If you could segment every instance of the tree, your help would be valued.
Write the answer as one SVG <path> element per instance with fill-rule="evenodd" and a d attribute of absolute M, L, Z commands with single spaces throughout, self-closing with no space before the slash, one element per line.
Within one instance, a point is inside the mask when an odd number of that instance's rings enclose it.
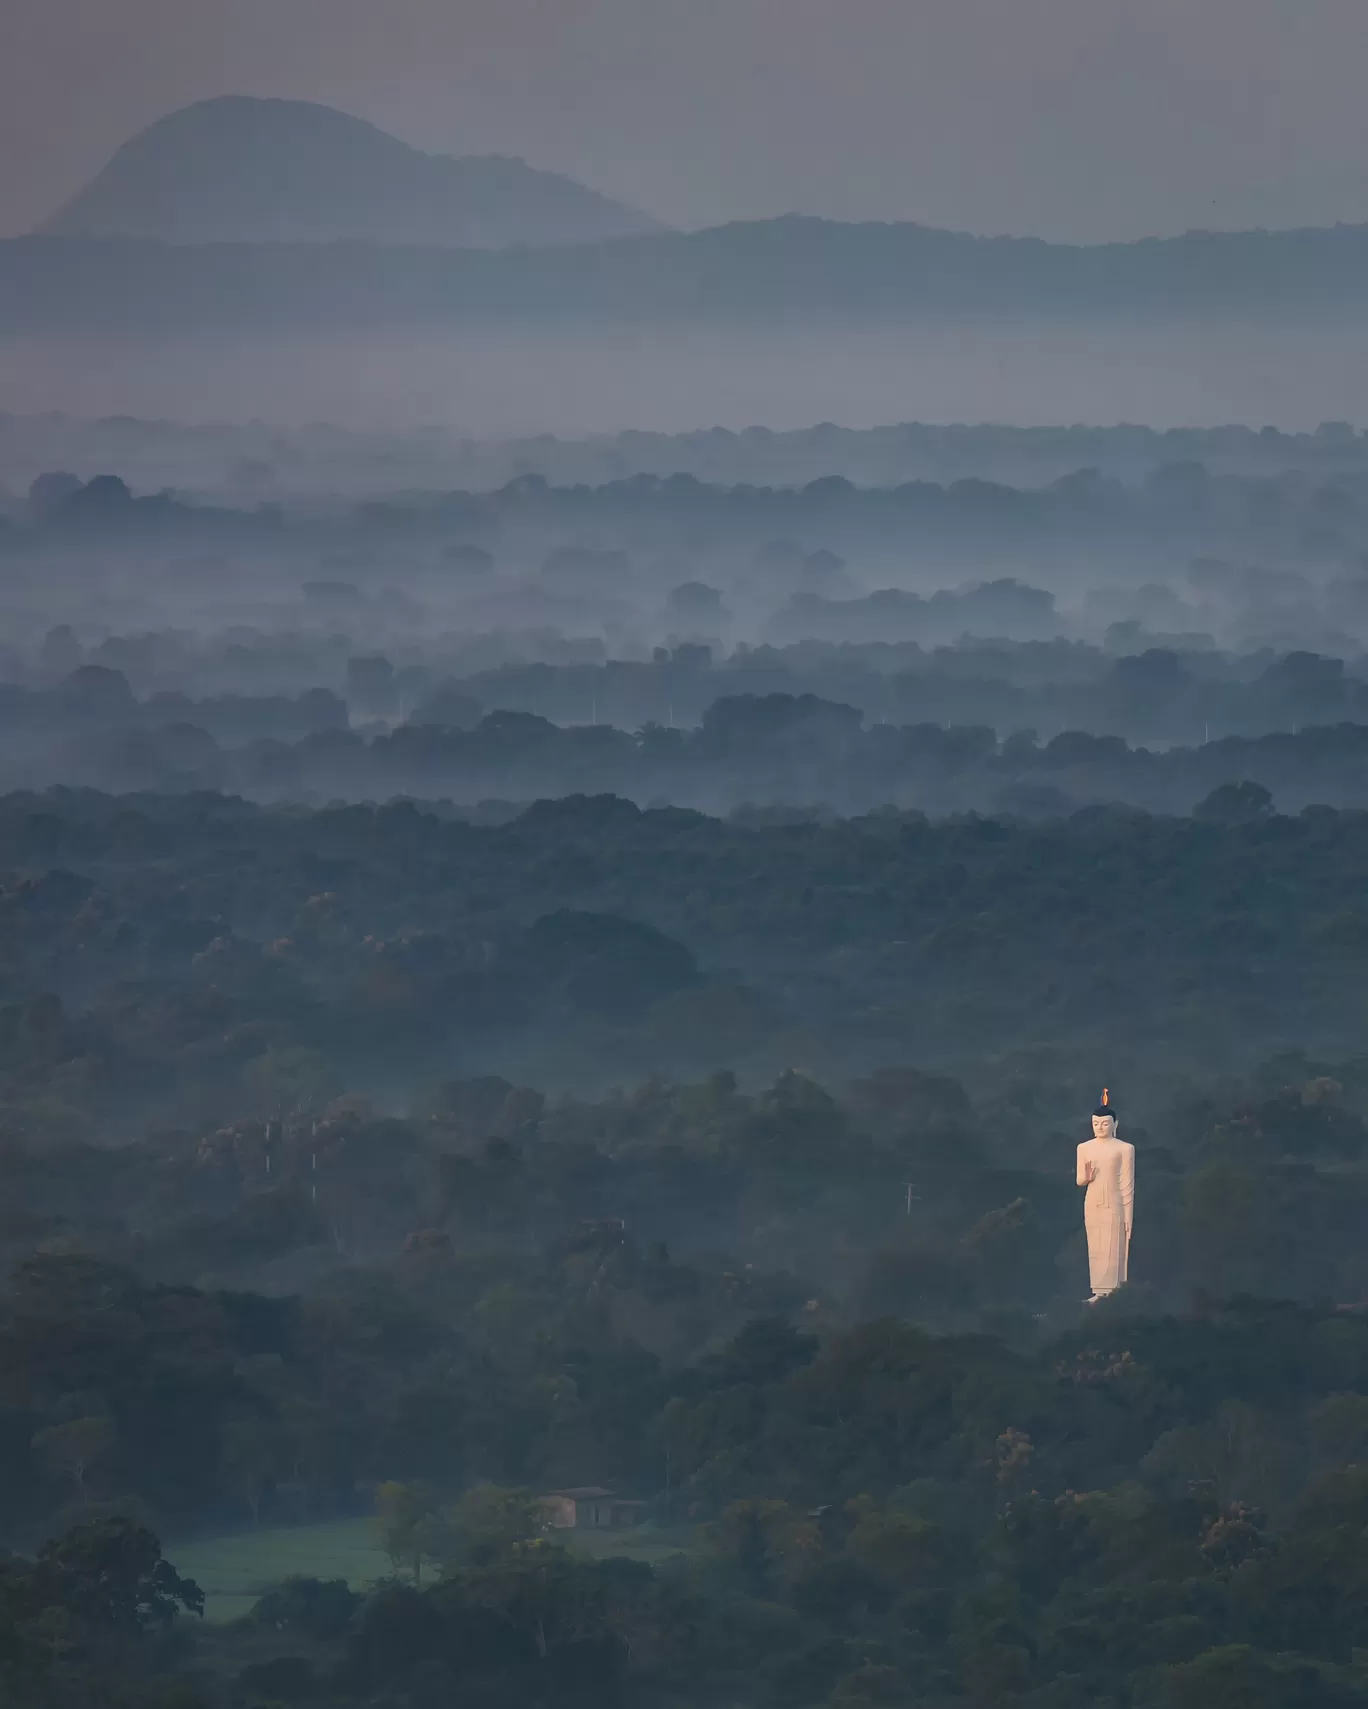
<path fill-rule="evenodd" d="M 518 1545 L 510 1557 L 487 1570 L 467 1575 L 460 1581 L 461 1592 L 472 1604 L 496 1611 L 531 1643 L 540 1662 L 566 1663 L 573 1655 L 590 1676 L 583 1683 L 600 1687 L 600 1700 L 613 1701 L 611 1686 L 625 1657 L 625 1646 L 615 1630 L 615 1622 L 652 1579 L 651 1571 L 639 1563 L 582 1561 L 554 1544 L 540 1540 Z"/>
<path fill-rule="evenodd" d="M 253 1107 L 265 1116 L 277 1116 L 288 1110 L 317 1106 L 336 1093 L 337 1087 L 335 1066 L 322 1051 L 296 1046 L 270 1047 L 243 1067 L 243 1082 Z"/>
<path fill-rule="evenodd" d="M 1307 1432 L 1317 1464 L 1331 1469 L 1368 1463 L 1368 1396 L 1354 1393 L 1335 1393 L 1327 1397 L 1312 1409 L 1307 1417 Z"/>
<path fill-rule="evenodd" d="M 435 1494 L 429 1486 L 420 1482 L 406 1483 L 388 1481 L 379 1485 L 375 1493 L 375 1510 L 382 1546 L 397 1571 L 404 1565 L 411 1571 L 416 1585 L 421 1585 L 423 1561 L 437 1557 L 442 1551 L 443 1530 L 437 1510 Z"/>
<path fill-rule="evenodd" d="M 690 949 L 645 923 L 609 914 L 560 909 L 535 921 L 528 934 L 528 949 L 537 967 L 573 1009 L 617 1019 L 634 1014 L 664 996 L 693 984 L 697 977 L 697 963 Z"/>
<path fill-rule="evenodd" d="M 462 1552 L 471 1558 L 489 1560 L 539 1536 L 545 1525 L 545 1514 L 542 1503 L 527 1489 L 507 1488 L 485 1482 L 473 1486 L 464 1493 L 449 1515 L 453 1539 Z"/>
<path fill-rule="evenodd" d="M 83 486 L 81 479 L 74 474 L 63 471 L 50 471 L 39 474 L 30 485 L 27 494 L 30 513 L 38 522 L 45 522 L 59 514 L 69 501 Z"/>
<path fill-rule="evenodd" d="M 170 1624 L 182 1609 L 202 1616 L 205 1596 L 193 1580 L 181 1578 L 163 1557 L 159 1540 L 148 1528 L 121 1515 L 77 1524 L 60 1537 L 44 1545 L 37 1560 L 38 1577 L 57 1603 L 90 1624 L 132 1633 Z"/>
<path fill-rule="evenodd" d="M 283 1444 L 279 1434 L 257 1417 L 227 1423 L 222 1430 L 222 1457 L 228 1481 L 246 1501 L 254 1526 L 259 1525 L 261 1501 L 267 1486 L 279 1472 L 283 1459 Z"/>
<path fill-rule="evenodd" d="M 249 1617 L 253 1623 L 276 1632 L 289 1632 L 322 1641 L 340 1638 L 344 1635 L 363 1598 L 342 1579 L 323 1581 L 293 1574 L 256 1603 Z"/>
<path fill-rule="evenodd" d="M 849 1555 L 873 1578 L 906 1588 L 928 1588 L 943 1580 L 949 1568 L 951 1549 L 943 1527 L 933 1520 L 902 1508 L 881 1507 L 865 1494 L 845 1503 L 845 1513 L 853 1523 L 845 1544 Z"/>
<path fill-rule="evenodd" d="M 366 716 L 384 716 L 393 711 L 397 703 L 397 691 L 394 667 L 388 659 L 381 655 L 349 658 L 346 668 L 347 700 Z"/>
<path fill-rule="evenodd" d="M 1193 817 L 1215 824 L 1235 825 L 1256 823 L 1273 815 L 1274 809 L 1273 797 L 1269 790 L 1251 780 L 1244 780 L 1239 782 L 1227 782 L 1214 789 L 1193 810 Z"/>
<path fill-rule="evenodd" d="M 1323 1686 L 1317 1670 L 1304 1664 L 1271 1662 L 1250 1646 L 1232 1645 L 1208 1650 L 1189 1663 L 1159 1670 L 1157 1702 L 1165 1709 L 1313 1709 L 1313 1705 L 1341 1700 Z"/>
<path fill-rule="evenodd" d="M 815 1528 L 801 1520 L 784 1501 L 749 1499 L 732 1502 L 708 1529 L 709 1540 L 715 1553 L 733 1567 L 747 1594 L 763 1599 L 771 1598 L 783 1568 L 804 1563 L 816 1555 L 820 1546 Z"/>
<path fill-rule="evenodd" d="M 116 1442 L 116 1427 L 113 1419 L 106 1415 L 90 1415 L 39 1430 L 32 1438 L 32 1449 L 35 1458 L 47 1474 L 56 1479 L 70 1479 L 83 1506 L 88 1502 L 87 1479 L 92 1469 L 110 1458 Z"/>

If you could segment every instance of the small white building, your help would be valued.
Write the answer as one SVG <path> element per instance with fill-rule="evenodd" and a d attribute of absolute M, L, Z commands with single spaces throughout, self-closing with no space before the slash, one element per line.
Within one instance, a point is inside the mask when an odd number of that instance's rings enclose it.
<path fill-rule="evenodd" d="M 548 1526 L 558 1529 L 612 1529 L 636 1524 L 645 1503 L 619 1498 L 612 1490 L 599 1486 L 586 1486 L 552 1492 L 542 1498 Z"/>

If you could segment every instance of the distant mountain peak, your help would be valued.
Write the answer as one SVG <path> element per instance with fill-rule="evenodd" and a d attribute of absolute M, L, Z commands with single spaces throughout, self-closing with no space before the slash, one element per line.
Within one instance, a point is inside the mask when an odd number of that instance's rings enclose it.
<path fill-rule="evenodd" d="M 199 102 L 164 116 L 124 144 L 98 175 L 42 228 L 40 235 L 118 236 L 176 243 L 361 241 L 480 248 L 574 244 L 663 230 L 656 220 L 570 180 L 508 156 L 455 157 L 422 152 L 355 116 L 316 103 L 229 95 Z"/>

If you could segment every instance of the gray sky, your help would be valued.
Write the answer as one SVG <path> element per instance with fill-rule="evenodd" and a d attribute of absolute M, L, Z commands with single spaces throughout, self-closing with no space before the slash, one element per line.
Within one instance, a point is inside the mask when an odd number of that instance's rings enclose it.
<path fill-rule="evenodd" d="M 173 107 L 223 92 L 301 97 L 349 109 L 422 146 L 454 152 L 510 152 L 569 173 L 684 226 L 798 210 L 846 218 L 918 219 L 935 225 L 1091 239 L 1217 226 L 1368 220 L 1368 0 L 0 0 L 0 233 L 22 230 L 70 194 L 126 136 Z"/>

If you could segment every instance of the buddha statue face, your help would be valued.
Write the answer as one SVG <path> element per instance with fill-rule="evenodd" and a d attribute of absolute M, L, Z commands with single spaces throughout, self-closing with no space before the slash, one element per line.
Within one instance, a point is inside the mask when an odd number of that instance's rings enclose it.
<path fill-rule="evenodd" d="M 1116 1116 L 1109 1114 L 1094 1114 L 1092 1118 L 1093 1138 L 1100 1139 L 1115 1138 L 1117 1130 Z"/>

